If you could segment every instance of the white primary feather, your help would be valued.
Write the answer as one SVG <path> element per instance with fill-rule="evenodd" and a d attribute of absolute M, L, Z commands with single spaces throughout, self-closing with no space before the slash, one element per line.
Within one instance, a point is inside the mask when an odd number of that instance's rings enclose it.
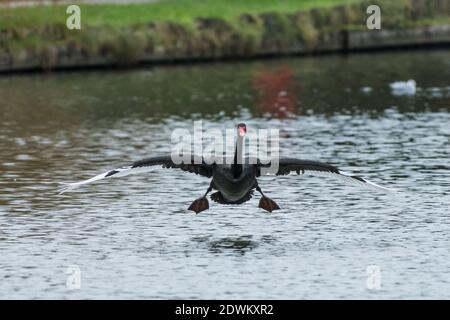
<path fill-rule="evenodd" d="M 63 193 L 72 191 L 84 185 L 92 183 L 106 178 L 121 177 L 127 176 L 133 174 L 142 173 L 151 171 L 155 169 L 155 167 L 149 167 L 151 166 L 143 167 L 137 167 L 133 168 L 132 166 L 127 166 L 112 170 L 100 174 L 89 179 L 73 183 L 63 183 L 63 186 L 58 190 L 59 194 L 63 194 Z M 114 171 L 118 172 L 108 176 L 108 175 Z"/>
<path fill-rule="evenodd" d="M 389 188 L 384 187 L 379 185 L 364 178 L 358 177 L 360 179 L 364 180 L 364 182 L 361 181 L 352 177 L 352 174 L 346 172 L 340 171 L 338 172 L 340 173 L 338 176 L 346 177 L 347 179 L 351 179 L 351 181 L 357 183 L 357 184 L 366 186 L 374 188 L 380 190 L 390 192 L 394 192 L 394 190 Z"/>
<path fill-rule="evenodd" d="M 336 178 L 344 182 L 349 183 L 355 185 L 368 187 L 386 192 L 394 192 L 394 190 L 387 188 L 381 186 L 366 179 L 357 176 L 364 181 L 354 178 L 352 174 L 346 172 L 340 171 L 337 173 L 326 171 L 308 170 L 304 170 L 304 174 L 308 174 L 312 176 L 326 176 Z M 296 175 L 295 171 L 292 171 L 290 174 Z"/>

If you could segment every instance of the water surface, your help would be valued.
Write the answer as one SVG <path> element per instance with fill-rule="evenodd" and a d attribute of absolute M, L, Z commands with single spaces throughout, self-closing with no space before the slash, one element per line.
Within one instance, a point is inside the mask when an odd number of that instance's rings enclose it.
<path fill-rule="evenodd" d="M 364 298 L 450 298 L 449 150 L 450 128 L 450 56 L 447 51 L 418 51 L 310 58 L 296 58 L 238 63 L 179 66 L 134 70 L 2 76 L 0 82 L 0 298 L 205 298 L 294 298 Z M 271 215 L 258 208 L 258 196 L 240 206 L 223 206 L 212 203 L 209 211 L 196 215 L 186 210 L 191 202 L 203 194 L 209 183 L 208 179 L 180 171 L 159 169 L 142 176 L 132 176 L 86 187 L 75 193 L 57 195 L 58 182 L 76 181 L 143 157 L 170 153 L 170 135 L 176 127 L 192 130 L 193 120 L 203 120 L 204 128 L 230 129 L 243 120 L 252 128 L 280 128 L 281 155 L 325 161 L 399 191 L 398 195 L 386 195 L 323 177 L 292 176 L 260 178 L 262 189 L 283 208 Z M 413 79 L 418 83 L 415 96 L 396 96 L 389 89 L 390 82 Z M 66 285 L 66 268 L 75 264 L 81 269 L 81 289 L 72 291 Z M 381 289 L 368 290 L 366 269 L 370 264 L 381 267 Z"/>

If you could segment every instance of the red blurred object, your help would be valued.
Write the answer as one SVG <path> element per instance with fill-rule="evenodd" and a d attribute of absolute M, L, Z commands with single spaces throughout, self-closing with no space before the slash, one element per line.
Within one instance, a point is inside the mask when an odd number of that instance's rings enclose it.
<path fill-rule="evenodd" d="M 269 113 L 273 116 L 279 118 L 284 118 L 296 113 L 298 101 L 294 89 L 294 73 L 290 67 L 286 66 L 280 66 L 282 67 L 265 69 L 258 72 L 253 76 L 252 83 L 253 88 L 258 91 L 257 108 L 264 113 Z"/>

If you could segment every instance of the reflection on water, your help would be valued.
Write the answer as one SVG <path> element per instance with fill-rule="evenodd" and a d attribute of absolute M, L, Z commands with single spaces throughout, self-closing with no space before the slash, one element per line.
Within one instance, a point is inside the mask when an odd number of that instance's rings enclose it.
<path fill-rule="evenodd" d="M 252 236 L 242 236 L 235 238 L 225 238 L 217 240 L 209 241 L 208 246 L 211 252 L 218 253 L 222 253 L 228 250 L 237 252 L 243 254 L 247 251 L 253 249 L 258 246 L 257 242 L 251 240 Z"/>
<path fill-rule="evenodd" d="M 450 266 L 448 208 L 450 200 L 449 149 L 450 60 L 447 51 L 421 52 L 273 60 L 248 63 L 166 67 L 142 70 L 19 76 L 0 78 L 0 273 L 0 298 L 415 298 L 447 297 L 450 283 L 447 271 Z M 240 120 L 255 128 L 279 128 L 282 134 L 281 155 L 327 161 L 402 192 L 389 196 L 341 184 L 327 178 L 286 176 L 260 178 L 263 190 L 283 208 L 278 213 L 268 214 L 258 208 L 258 196 L 241 206 L 221 206 L 212 202 L 209 211 L 194 215 L 186 210 L 191 202 L 203 194 L 209 180 L 188 173 L 160 169 L 142 176 L 132 176 L 86 187 L 75 193 L 60 196 L 55 193 L 59 182 L 75 181 L 146 156 L 163 154 L 170 151 L 170 134 L 176 127 L 192 130 L 193 120 L 204 119 L 204 128 L 231 128 Z M 366 267 L 375 264 L 382 269 L 382 290 L 372 292 L 366 288 Z M 413 78 L 417 83 L 416 95 L 394 96 L 388 84 Z M 66 288 L 66 267 L 77 264 L 81 269 L 82 287 L 74 292 Z"/>
<path fill-rule="evenodd" d="M 297 107 L 298 100 L 295 92 L 297 91 L 294 87 L 294 72 L 292 68 L 286 65 L 285 65 L 275 69 L 269 68 L 264 68 L 253 76 L 253 87 L 258 91 L 259 95 L 256 105 L 259 112 L 278 118 L 283 118 L 292 114 L 300 113 Z"/>

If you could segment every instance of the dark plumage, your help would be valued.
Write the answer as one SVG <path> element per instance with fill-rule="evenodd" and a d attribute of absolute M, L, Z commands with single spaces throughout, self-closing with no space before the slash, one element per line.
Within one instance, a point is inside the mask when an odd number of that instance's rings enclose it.
<path fill-rule="evenodd" d="M 81 182 L 69 184 L 60 189 L 61 193 L 72 190 L 79 186 L 109 177 L 124 176 L 141 170 L 145 171 L 150 167 L 161 165 L 164 168 L 176 168 L 212 179 L 204 196 L 194 201 L 188 209 L 198 213 L 209 208 L 209 204 L 206 196 L 213 190 L 218 190 L 210 196 L 212 200 L 221 204 L 241 204 L 251 199 L 255 189 L 262 195 L 258 206 L 269 212 L 280 208 L 272 199 L 265 196 L 258 185 L 257 178 L 263 174 L 262 169 L 270 167 L 271 162 L 263 164 L 259 159 L 242 158 L 242 145 L 246 130 L 245 124 L 241 123 L 237 127 L 237 138 L 235 152 L 233 161 L 227 161 L 223 158 L 213 161 L 192 155 L 189 160 L 178 164 L 173 162 L 171 156 L 152 157 L 137 161 L 128 166 L 112 170 Z M 303 160 L 288 158 L 280 158 L 276 175 L 285 175 L 293 173 L 302 174 L 306 173 L 323 175 L 329 174 L 384 190 L 389 190 L 360 177 L 348 174 L 331 165 L 315 161 Z"/>

